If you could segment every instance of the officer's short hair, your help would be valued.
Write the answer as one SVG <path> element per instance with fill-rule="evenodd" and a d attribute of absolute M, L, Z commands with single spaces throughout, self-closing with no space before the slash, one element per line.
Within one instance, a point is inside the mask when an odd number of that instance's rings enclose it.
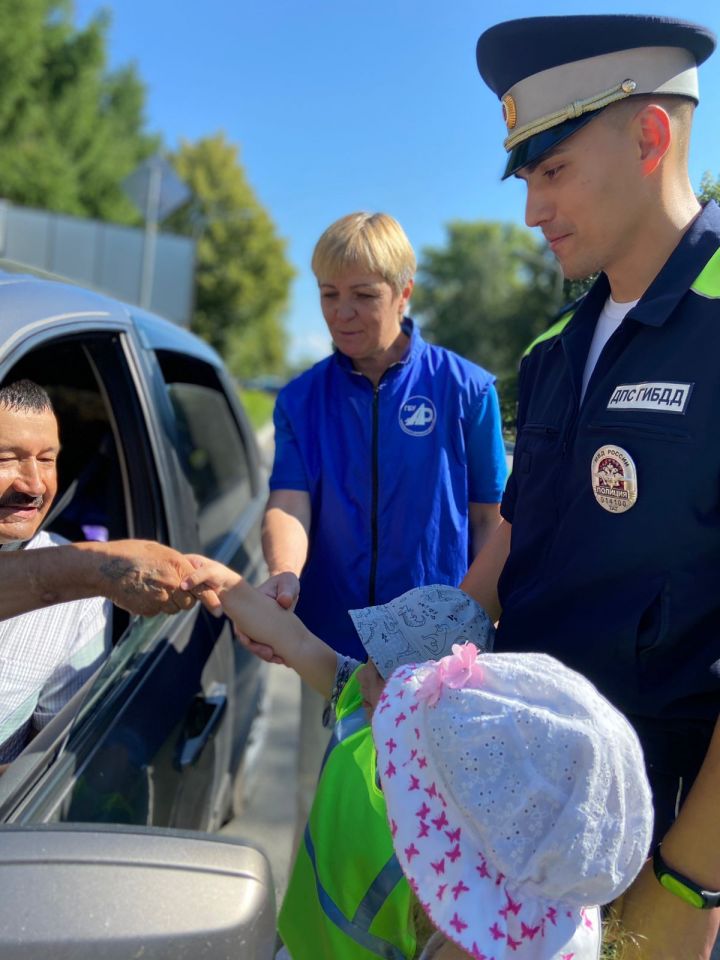
<path fill-rule="evenodd" d="M 0 407 L 18 412 L 42 413 L 46 412 L 55 413 L 50 397 L 43 387 L 28 379 L 21 379 L 0 387 Z"/>
<path fill-rule="evenodd" d="M 414 276 L 416 269 L 416 258 L 412 247 L 401 225 L 390 215 L 383 213 L 356 212 L 345 216 L 336 221 L 325 230 L 316 244 L 311 261 L 312 270 L 320 283 L 331 280 L 351 268 L 356 268 L 380 275 L 392 288 L 395 294 L 399 294 Z"/>

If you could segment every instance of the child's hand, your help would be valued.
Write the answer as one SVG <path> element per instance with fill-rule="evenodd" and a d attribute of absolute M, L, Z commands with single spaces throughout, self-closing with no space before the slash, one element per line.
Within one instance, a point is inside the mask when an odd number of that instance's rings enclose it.
<path fill-rule="evenodd" d="M 255 641 L 246 634 L 239 630 L 236 624 L 234 630 L 238 642 L 251 653 L 266 662 L 287 666 L 285 660 L 274 652 L 273 648 L 266 644 Z"/>
<path fill-rule="evenodd" d="M 379 673 L 375 665 L 372 661 L 367 661 L 358 674 L 358 680 L 363 700 L 363 704 L 369 719 L 371 719 L 386 683 L 386 682 Z"/>
<path fill-rule="evenodd" d="M 285 661 L 269 645 L 255 641 L 238 627 L 232 612 L 223 602 L 225 593 L 243 581 L 241 576 L 224 565 L 200 555 L 185 555 L 190 563 L 196 568 L 194 572 L 184 579 L 181 587 L 196 596 L 213 615 L 219 616 L 224 612 L 232 620 L 235 634 L 242 646 L 254 655 L 267 662 L 276 663 L 285 665 Z M 258 587 L 256 591 L 279 602 L 274 589 L 268 586 L 270 580 Z M 252 591 L 256 590 L 245 584 Z"/>
<path fill-rule="evenodd" d="M 293 610 L 299 597 L 299 581 L 296 575 L 290 572 L 283 572 L 270 577 L 257 588 L 259 592 L 273 599 L 283 608 Z M 254 641 L 244 633 L 236 629 L 236 635 L 240 643 L 256 656 L 268 662 L 286 665 L 284 659 L 276 654 L 270 646 Z"/>
<path fill-rule="evenodd" d="M 184 579 L 180 588 L 194 594 L 214 616 L 220 616 L 223 611 L 220 594 L 234 586 L 242 580 L 241 576 L 224 565 L 201 555 L 189 554 L 185 557 L 195 568 L 194 572 Z"/>

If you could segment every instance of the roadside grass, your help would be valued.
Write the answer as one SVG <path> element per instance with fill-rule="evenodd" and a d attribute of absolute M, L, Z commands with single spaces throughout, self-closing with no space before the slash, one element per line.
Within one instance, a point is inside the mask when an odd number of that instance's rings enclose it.
<path fill-rule="evenodd" d="M 275 395 L 269 393 L 261 390 L 245 389 L 239 389 L 239 394 L 244 408 L 253 427 L 257 430 L 263 426 L 271 420 L 275 402 Z"/>

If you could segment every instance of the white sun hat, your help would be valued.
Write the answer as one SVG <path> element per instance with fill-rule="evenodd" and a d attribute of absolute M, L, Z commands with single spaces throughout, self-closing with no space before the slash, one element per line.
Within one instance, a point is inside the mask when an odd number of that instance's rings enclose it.
<path fill-rule="evenodd" d="M 598 907 L 621 894 L 637 875 L 646 857 L 652 834 L 652 802 L 640 744 L 630 724 L 586 679 L 549 656 L 538 654 L 478 654 L 470 643 L 439 662 L 399 668 L 387 683 L 373 718 L 373 734 L 396 854 L 407 878 L 434 925 L 473 957 L 501 960 L 591 960 L 599 955 L 601 934 Z"/>
<path fill-rule="evenodd" d="M 446 585 L 430 585 L 411 589 L 388 603 L 348 611 L 362 644 L 382 677 L 387 678 L 399 665 L 435 660 L 449 654 L 454 644 L 474 643 L 481 649 L 491 649 L 494 640 L 495 628 L 487 613 L 474 599 L 458 588 Z"/>

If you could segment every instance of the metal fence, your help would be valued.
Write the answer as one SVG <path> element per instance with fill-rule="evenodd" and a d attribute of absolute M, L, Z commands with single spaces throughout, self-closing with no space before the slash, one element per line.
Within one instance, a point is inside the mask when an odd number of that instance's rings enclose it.
<path fill-rule="evenodd" d="M 134 304 L 141 304 L 145 232 L 141 229 L 11 205 L 8 201 L 0 200 L 0 256 L 12 261 L 52 273 Z M 192 239 L 159 232 L 156 238 L 153 274 L 148 309 L 184 326 L 188 326 L 193 307 L 195 243 Z"/>

